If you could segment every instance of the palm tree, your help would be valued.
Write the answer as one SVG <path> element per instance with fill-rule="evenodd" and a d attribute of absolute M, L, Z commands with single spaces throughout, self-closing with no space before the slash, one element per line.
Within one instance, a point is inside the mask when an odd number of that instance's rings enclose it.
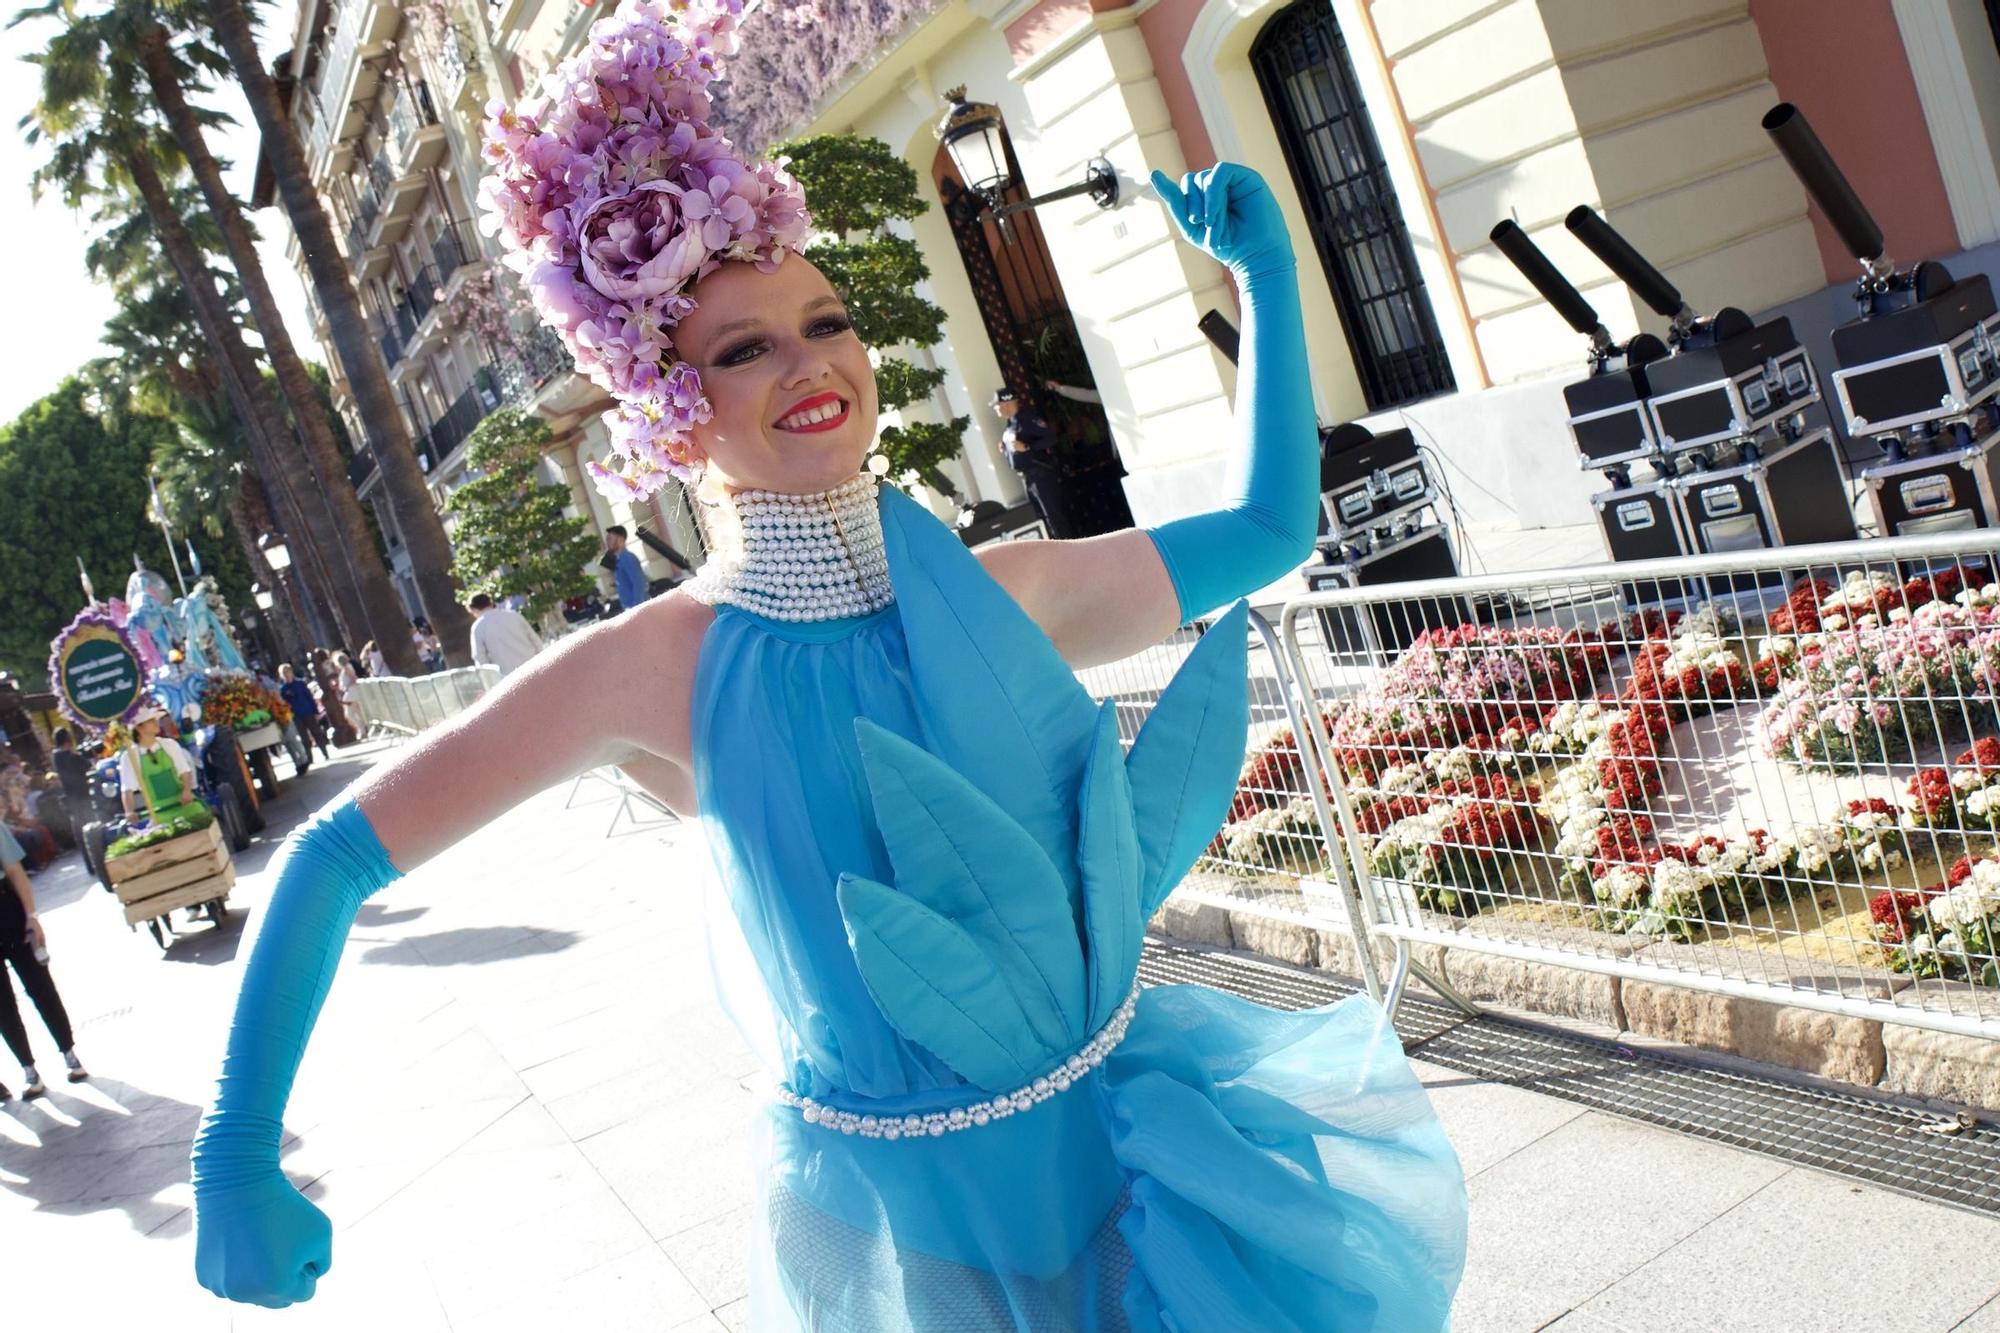
<path fill-rule="evenodd" d="M 92 219 L 101 229 L 84 256 L 88 270 L 112 287 L 121 308 L 107 323 L 103 341 L 121 354 L 112 362 L 100 364 L 99 378 L 123 385 L 155 415 L 176 416 L 186 404 L 233 402 L 218 359 L 217 342 L 231 339 L 238 296 L 232 283 L 221 282 L 221 302 L 231 325 L 210 337 L 188 289 L 162 251 L 149 215 L 129 196 L 110 199 Z M 246 535 L 252 543 L 261 532 L 283 531 L 291 538 L 300 574 L 320 606 L 339 608 L 330 591 L 336 578 L 345 580 L 352 600 L 352 571 L 322 506 L 301 502 L 280 454 L 265 437 L 255 413 L 246 418 L 233 409 L 230 414 L 252 467 L 257 494 L 275 493 L 283 511 L 282 524 L 269 524 L 270 506 L 260 498 L 256 511 L 267 525 Z M 189 230 L 205 254 L 218 247 L 198 202 L 184 185 L 173 194 L 173 212 L 188 219 Z M 351 636 L 330 631 L 296 605 L 292 610 L 301 625 L 313 624 L 318 643 Z M 277 580 L 289 599 L 294 590 L 289 581 Z M 253 570 L 261 567 L 261 555 L 250 563 Z"/>
<path fill-rule="evenodd" d="M 333 227 L 312 181 L 302 146 L 257 49 L 255 29 L 242 0 L 208 0 L 210 29 L 223 49 L 248 100 L 281 201 L 295 231 L 339 361 L 376 454 L 383 483 L 408 546 L 427 615 L 455 664 L 468 661 L 469 617 L 458 604 L 449 573 L 452 561 L 448 539 L 433 504 L 395 400 L 377 343 L 369 335 L 359 299 L 336 243 Z"/>
<path fill-rule="evenodd" d="M 202 182 L 214 219 L 249 299 L 320 493 L 310 508 L 321 511 L 347 551 L 355 594 L 344 618 L 349 638 L 372 637 L 396 651 L 404 670 L 416 669 L 414 651 L 400 632 L 404 613 L 358 500 L 345 480 L 345 464 L 310 382 L 288 338 L 241 215 L 220 180 L 220 168 L 207 149 L 202 128 L 217 119 L 188 105 L 180 89 L 180 80 L 198 81 L 203 71 L 175 54 L 148 0 L 123 0 L 111 9 L 88 17 L 77 16 L 71 0 L 49 0 L 15 19 L 60 15 L 66 23 L 41 57 L 44 99 L 35 114 L 61 118 L 96 111 L 103 127 L 111 128 L 114 110 L 128 133 L 107 132 L 106 139 L 119 139 L 115 164 L 139 195 L 176 267 L 183 268 L 198 309 L 213 304 L 213 286 L 198 281 L 207 264 L 189 250 L 183 218 L 169 214 L 167 186 L 158 169 L 164 146 L 156 145 L 134 72 L 143 67 L 159 110 L 170 120 L 181 160 L 213 178 Z M 259 375 L 242 386 L 253 397 L 266 395 Z M 220 69 L 221 60 L 210 52 L 206 64 Z"/>
<path fill-rule="evenodd" d="M 155 453 L 154 468 L 170 518 L 178 527 L 199 527 L 218 537 L 225 526 L 235 535 L 253 572 L 263 561 L 256 539 L 279 528 L 265 484 L 256 465 L 252 434 L 231 406 L 207 340 L 199 330 L 184 290 L 161 284 L 142 291 L 120 290 L 120 309 L 107 321 L 103 339 L 116 355 L 88 363 L 83 372 L 111 417 L 123 409 L 172 421 L 175 431 Z M 294 585 L 279 581 L 287 606 L 287 616 L 276 621 L 285 653 L 294 657 L 307 645 L 298 641 L 299 627 L 312 625 L 315 642 L 328 642 L 331 634 L 293 598 Z M 296 539 L 299 529 L 292 525 L 301 573 L 310 581 L 319 573 L 310 563 L 310 541 Z"/>

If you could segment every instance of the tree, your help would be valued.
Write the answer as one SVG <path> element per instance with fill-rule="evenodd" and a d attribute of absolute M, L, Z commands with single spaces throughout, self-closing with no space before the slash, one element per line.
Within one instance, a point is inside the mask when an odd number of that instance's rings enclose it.
<path fill-rule="evenodd" d="M 120 307 L 107 322 L 103 339 L 116 355 L 89 363 L 82 372 L 112 414 L 119 408 L 169 420 L 204 459 L 202 471 L 209 483 L 200 499 L 190 501 L 196 512 L 211 517 L 226 510 L 236 537 L 258 579 L 272 581 L 288 612 L 277 621 L 288 657 L 298 655 L 292 630 L 309 631 L 313 642 L 335 642 L 340 636 L 297 596 L 302 582 L 320 607 L 332 606 L 317 526 L 304 520 L 289 482 L 254 426 L 237 412 L 225 387 L 216 349 L 203 330 L 190 297 L 162 252 L 149 218 L 131 200 L 110 200 L 94 219 L 103 228 L 86 251 L 86 267 L 111 285 Z M 256 544 L 267 533 L 283 533 L 294 550 L 299 581 L 273 579 Z M 173 509 L 179 493 L 155 459 L 163 495 Z M 239 478 L 233 492 L 212 485 L 226 467 Z M 197 226 L 190 227 L 206 251 L 218 244 Z M 233 291 L 226 284 L 220 294 L 225 307 L 234 307 Z M 192 224 L 202 219 L 198 200 L 190 200 Z"/>
<path fill-rule="evenodd" d="M 171 573 L 172 565 L 159 529 L 147 521 L 147 463 L 158 441 L 170 428 L 155 419 L 129 415 L 114 429 L 86 405 L 86 385 L 73 376 L 0 430 L 0 666 L 37 689 L 45 682 L 50 640 L 72 619 L 84 600 L 76 563 L 81 558 L 101 598 L 120 597 L 135 554 L 152 570 Z"/>
<path fill-rule="evenodd" d="M 405 616 L 357 495 L 346 481 L 346 463 L 313 384 L 289 336 L 240 207 L 223 180 L 221 166 L 207 147 L 203 116 L 187 101 L 182 85 L 199 86 L 205 75 L 227 71 L 227 63 L 198 41 L 176 49 L 167 30 L 154 18 L 148 0 L 126 0 L 110 13 L 127 17 L 126 23 L 106 26 L 123 39 L 109 58 L 127 59 L 135 52 L 153 96 L 201 190 L 250 305 L 257 328 L 319 484 L 327 510 L 350 551 L 364 613 L 382 652 L 405 674 L 414 674 L 418 665 L 413 645 L 402 631 Z M 422 505 L 430 513 L 429 491 L 423 491 Z"/>
<path fill-rule="evenodd" d="M 426 615 L 455 665 L 469 663 L 469 619 L 450 580 L 452 553 L 399 410 L 377 341 L 371 337 L 353 281 L 337 245 L 332 224 L 314 184 L 299 137 L 257 48 L 256 32 L 243 0 L 209 0 L 210 29 L 224 51 L 249 104 L 280 199 L 295 232 L 339 362 L 378 465 L 383 486 L 407 546 Z"/>
<path fill-rule="evenodd" d="M 467 588 L 499 598 L 519 594 L 527 598 L 524 615 L 537 621 L 568 598 L 586 594 L 596 586 L 585 567 L 599 547 L 588 520 L 564 516 L 571 497 L 568 487 L 540 480 L 542 458 L 553 436 L 545 419 L 507 407 L 486 417 L 471 434 L 466 459 L 477 476 L 450 494 L 444 510 L 454 523 L 455 577 Z"/>
<path fill-rule="evenodd" d="M 847 304 L 860 340 L 877 353 L 876 381 L 881 410 L 894 411 L 928 398 L 944 380 L 943 370 L 920 367 L 889 352 L 900 347 L 928 348 L 942 339 L 944 312 L 915 291 L 930 274 L 916 243 L 889 230 L 890 222 L 921 217 L 929 205 L 918 193 L 916 173 L 882 141 L 854 135 L 811 136 L 779 147 L 773 153 L 791 158 L 789 169 L 804 186 L 819 231 L 807 253 Z M 933 490 L 956 499 L 957 491 L 938 469 L 940 464 L 958 456 L 970 419 L 962 415 L 947 422 L 914 422 L 882 429 L 878 445 L 891 462 L 891 476 L 915 471 Z"/>
<path fill-rule="evenodd" d="M 149 118 L 129 65 L 108 66 L 101 57 L 117 40 L 116 23 L 102 15 L 86 19 L 58 5 L 20 14 L 14 22 L 58 13 L 65 22 L 44 52 L 29 58 L 41 71 L 41 98 L 22 122 L 30 144 L 49 140 L 51 156 L 34 174 L 35 189 L 56 186 L 73 209 L 94 198 L 105 200 L 115 213 L 120 199 L 136 199 L 217 354 L 223 386 L 261 456 L 257 464 L 266 477 L 284 477 L 293 433 L 276 396 L 265 382 L 205 260 L 194 230 L 201 220 L 184 213 L 166 173 L 178 172 L 180 163 L 171 143 L 163 142 Z M 301 526 L 319 525 L 319 550 L 339 559 L 322 564 L 335 596 L 332 604 L 346 639 L 367 624 L 351 572 L 354 553 L 339 545 L 323 504 L 294 502 Z M 129 259 L 134 250 L 128 240 L 117 252 Z"/>

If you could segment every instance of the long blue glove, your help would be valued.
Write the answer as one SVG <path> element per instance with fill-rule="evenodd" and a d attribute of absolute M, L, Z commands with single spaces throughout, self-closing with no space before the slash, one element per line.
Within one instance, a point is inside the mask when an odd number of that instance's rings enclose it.
<path fill-rule="evenodd" d="M 192 1166 L 196 1213 L 196 1275 L 202 1286 L 219 1296 L 277 1309 L 309 1298 L 331 1263 L 331 1226 L 326 1216 L 291 1185 L 280 1168 L 282 1117 L 308 1037 L 333 978 L 343 942 L 364 899 L 399 876 L 359 806 L 349 800 L 315 820 L 291 841 L 244 978 L 229 1035 L 218 1093 L 194 1143 Z"/>
<path fill-rule="evenodd" d="M 1184 177 L 1178 188 L 1161 172 L 1151 180 L 1186 241 L 1229 267 L 1241 294 L 1244 315 L 1236 403 L 1239 442 L 1229 463 L 1224 507 L 1166 523 L 1148 530 L 1173 581 L 1184 622 L 1262 587 L 1295 568 L 1312 550 L 1318 519 L 1318 433 L 1309 380 L 1295 263 L 1280 210 L 1260 175 L 1235 163 L 1224 163 Z"/>

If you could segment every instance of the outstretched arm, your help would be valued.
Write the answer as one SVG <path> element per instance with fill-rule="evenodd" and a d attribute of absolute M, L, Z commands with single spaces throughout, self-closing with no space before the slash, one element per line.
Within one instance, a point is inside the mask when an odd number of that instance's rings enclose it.
<path fill-rule="evenodd" d="M 1153 181 L 1186 241 L 1228 265 L 1242 295 L 1244 324 L 1236 400 L 1236 438 L 1219 507 L 1142 531 L 1127 531 L 1077 542 L 1003 543 L 980 554 L 986 566 L 1050 635 L 1069 662 L 1078 666 L 1116 659 L 1156 643 L 1175 627 L 1279 578 L 1310 555 L 1317 524 L 1317 426 L 1312 403 L 1293 255 L 1277 205 L 1261 178 L 1247 168 L 1227 163 L 1184 178 L 1178 188 L 1157 172 Z"/>
<path fill-rule="evenodd" d="M 331 1229 L 326 1217 L 291 1186 L 279 1168 L 282 1116 L 309 1035 L 330 986 L 345 938 L 364 899 L 538 791 L 577 772 L 650 753 L 661 766 L 684 760 L 685 700 L 706 608 L 673 599 L 574 636 L 505 681 L 475 707 L 426 735 L 290 840 L 244 976 L 217 1094 L 194 1145 L 197 1278 L 216 1295 L 276 1308 L 309 1298 L 330 1263 Z M 643 690 L 631 666 L 649 664 Z"/>

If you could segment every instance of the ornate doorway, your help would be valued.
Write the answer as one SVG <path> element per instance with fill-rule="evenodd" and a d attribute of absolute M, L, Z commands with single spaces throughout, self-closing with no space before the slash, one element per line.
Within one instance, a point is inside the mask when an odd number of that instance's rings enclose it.
<path fill-rule="evenodd" d="M 1095 389 L 1088 360 L 1037 219 L 1031 211 L 1014 216 L 1003 226 L 985 216 L 984 200 L 965 189 L 946 153 L 939 151 L 933 170 L 946 215 L 1005 384 L 1025 406 L 1039 412 L 1057 432 L 1062 463 L 1059 512 L 1050 514 L 1052 536 L 1074 539 L 1132 526 L 1122 486 L 1123 470 L 1101 405 L 1066 398 L 1047 389 L 1050 379 L 1084 391 Z M 1014 181 L 1007 196 L 1009 202 L 1028 197 L 1009 146 Z"/>
<path fill-rule="evenodd" d="M 1451 390 L 1456 386 L 1387 168 L 1358 88 L 1347 47 L 1326 0 L 1299 0 L 1273 17 L 1253 43 L 1251 58 L 1339 311 L 1369 408 L 1382 409 Z"/>

